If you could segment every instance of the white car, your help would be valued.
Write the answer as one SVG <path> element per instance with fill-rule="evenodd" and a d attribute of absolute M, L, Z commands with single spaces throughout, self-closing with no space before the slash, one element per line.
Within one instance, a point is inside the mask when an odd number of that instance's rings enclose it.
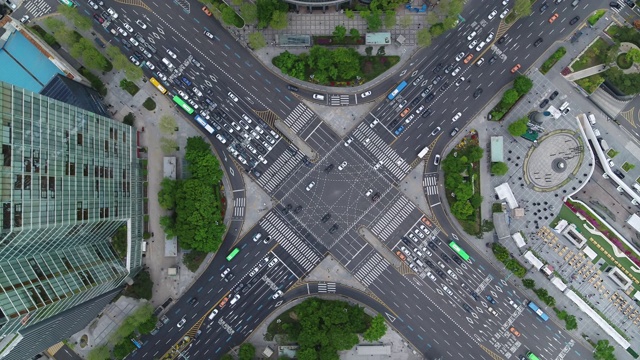
<path fill-rule="evenodd" d="M 143 22 L 140 20 L 136 20 L 136 24 L 142 28 L 142 29 L 146 29 L 147 27 L 147 25 Z"/>
<path fill-rule="evenodd" d="M 195 94 L 200 97 L 204 96 L 203 95 L 203 94 L 198 88 L 194 87 L 192 89 Z"/>
<path fill-rule="evenodd" d="M 455 83 L 456 86 L 460 86 L 461 83 L 464 82 L 465 78 L 464 77 L 460 77 Z"/>
<path fill-rule="evenodd" d="M 216 138 L 223 144 L 224 144 L 228 141 L 224 138 L 224 136 L 220 134 L 216 134 Z"/>
<path fill-rule="evenodd" d="M 211 39 L 215 38 L 214 37 L 214 35 L 208 31 L 205 30 L 204 33 L 204 35 Z"/>
<path fill-rule="evenodd" d="M 458 278 L 456 274 L 450 269 L 447 270 L 447 274 L 449 274 L 454 280 L 458 280 Z"/>
<path fill-rule="evenodd" d="M 282 296 L 283 292 L 280 290 L 278 290 L 272 297 L 272 299 L 276 299 L 281 296 Z"/>
<path fill-rule="evenodd" d="M 452 119 L 453 122 L 457 121 L 461 116 L 462 115 L 459 111 L 457 114 L 456 113 Z"/>
<path fill-rule="evenodd" d="M 231 125 L 233 126 L 236 131 L 240 132 L 242 129 L 236 122 L 232 122 Z"/>
<path fill-rule="evenodd" d="M 182 318 L 177 325 L 178 328 L 182 328 L 186 322 L 187 321 L 186 318 Z"/>
<path fill-rule="evenodd" d="M 365 98 L 371 95 L 373 93 L 370 91 L 368 91 L 361 94 L 362 99 L 363 98 Z"/>
<path fill-rule="evenodd" d="M 434 161 L 434 165 L 437 166 L 439 165 L 441 157 L 438 153 L 437 155 L 435 155 Z"/>
<path fill-rule="evenodd" d="M 490 32 L 485 40 L 485 42 L 489 43 L 492 39 L 493 41 L 494 36 L 495 36 L 494 32 Z"/>
<path fill-rule="evenodd" d="M 480 42 L 476 48 L 476 51 L 481 51 L 482 49 L 486 44 L 483 40 L 482 42 Z"/>
<path fill-rule="evenodd" d="M 137 66 L 141 65 L 140 64 L 140 63 L 134 56 L 130 56 L 129 59 L 129 60 Z"/>
<path fill-rule="evenodd" d="M 313 181 L 311 182 L 310 182 L 306 188 L 306 191 L 310 191 L 315 185 L 315 182 Z"/>
<path fill-rule="evenodd" d="M 509 9 L 505 9 L 500 15 L 500 18 L 503 19 L 505 18 L 510 11 Z"/>
<path fill-rule="evenodd" d="M 148 61 L 144 64 L 152 71 L 156 69 L 155 65 L 152 63 Z M 161 74 L 159 73 L 158 72 L 158 77 L 161 78 L 159 75 Z M 166 80 L 166 76 L 165 79 L 162 80 Z"/>
<path fill-rule="evenodd" d="M 474 30 L 472 33 L 467 36 L 467 40 L 469 40 L 469 41 L 473 39 L 477 34 L 476 30 L 475 32 Z"/>
<path fill-rule="evenodd" d="M 173 52 L 171 50 L 167 49 L 167 52 L 170 57 L 174 59 L 178 58 L 177 57 L 177 55 Z"/>
<path fill-rule="evenodd" d="M 135 39 L 133 37 L 128 40 L 135 46 L 139 46 L 139 42 Z"/>
<path fill-rule="evenodd" d="M 189 100 L 189 96 L 184 92 L 182 90 L 178 90 L 178 94 L 185 100 Z"/>
<path fill-rule="evenodd" d="M 238 102 L 238 97 L 234 94 L 232 92 L 228 92 L 228 96 L 235 102 Z"/>
<path fill-rule="evenodd" d="M 347 162 L 345 161 L 344 161 L 339 165 L 338 170 L 342 170 L 347 166 Z"/>
<path fill-rule="evenodd" d="M 272 267 L 279 261 L 278 258 L 274 258 L 269 262 L 268 267 L 270 268 Z"/>
<path fill-rule="evenodd" d="M 405 123 L 409 123 L 410 122 L 414 119 L 415 115 L 416 114 L 412 114 L 405 119 Z"/>
<path fill-rule="evenodd" d="M 353 142 L 353 138 L 351 137 L 349 137 L 345 142 L 345 146 L 347 146 L 347 147 Z"/>
<path fill-rule="evenodd" d="M 476 45 L 478 42 L 477 38 L 476 40 L 475 38 L 468 46 L 469 49 L 471 49 L 476 46 Z"/>
<path fill-rule="evenodd" d="M 246 160 L 242 155 L 238 155 L 237 157 L 238 161 L 242 163 L 243 165 L 247 165 L 248 164 Z"/>
<path fill-rule="evenodd" d="M 383 164 L 383 161 L 379 161 L 374 167 L 374 170 L 378 170 Z"/>
<path fill-rule="evenodd" d="M 231 269 L 227 267 L 221 274 L 222 279 L 223 278 L 228 274 L 230 273 Z"/>
<path fill-rule="evenodd" d="M 414 229 L 414 233 L 419 236 L 422 240 L 423 239 L 425 238 L 423 233 L 419 230 L 418 229 Z"/>
<path fill-rule="evenodd" d="M 122 28 L 118 27 L 117 29 L 120 34 L 124 37 L 127 37 L 128 35 L 128 33 L 124 30 Z"/>
<path fill-rule="evenodd" d="M 30 19 L 29 15 L 24 15 L 20 20 L 20 22 L 24 24 L 28 23 Z"/>
<path fill-rule="evenodd" d="M 375 127 L 379 122 L 379 120 L 378 119 L 374 119 L 372 123 L 370 123 L 369 127 L 370 125 L 370 129 L 371 128 Z"/>
<path fill-rule="evenodd" d="M 127 23 L 123 23 L 123 27 L 129 32 L 133 34 L 134 31 L 132 27 Z"/>
<path fill-rule="evenodd" d="M 494 18 L 497 14 L 497 10 L 493 10 L 488 16 L 489 21 L 490 20 Z"/>
<path fill-rule="evenodd" d="M 107 12 L 110 14 L 113 19 L 117 19 L 118 17 L 118 15 L 112 8 L 108 8 Z"/>
<path fill-rule="evenodd" d="M 464 58 L 465 54 L 465 52 L 460 52 L 456 57 L 455 59 L 457 60 L 455 61 L 459 61 Z"/>
<path fill-rule="evenodd" d="M 509 0 L 503 0 L 502 3 L 503 6 L 506 6 L 508 4 Z"/>
<path fill-rule="evenodd" d="M 98 10 L 98 5 L 96 4 L 92 1 L 88 1 L 89 6 L 95 10 Z"/>
<path fill-rule="evenodd" d="M 435 282 L 436 281 L 436 277 L 429 271 L 428 273 L 427 271 L 427 276 L 433 281 Z"/>
<path fill-rule="evenodd" d="M 368 189 L 366 193 L 365 192 L 365 196 L 367 196 L 367 197 L 371 195 L 373 192 L 373 190 L 372 189 Z"/>
<path fill-rule="evenodd" d="M 451 72 L 451 76 L 456 76 L 459 72 L 461 69 L 461 67 L 456 67 L 456 69 L 455 69 Z"/>
<path fill-rule="evenodd" d="M 159 78 L 163 81 L 166 81 L 167 79 L 166 75 L 162 74 L 164 73 L 159 72 L 157 73 L 156 73 L 158 77 Z"/>

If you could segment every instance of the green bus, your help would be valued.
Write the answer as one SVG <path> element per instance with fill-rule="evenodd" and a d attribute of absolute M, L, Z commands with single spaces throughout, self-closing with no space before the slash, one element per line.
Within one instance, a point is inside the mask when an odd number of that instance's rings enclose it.
<path fill-rule="evenodd" d="M 189 114 L 193 114 L 194 113 L 194 109 L 186 103 L 183 99 L 176 95 L 176 96 L 173 97 L 173 101 L 180 106 L 183 110 Z"/>
<path fill-rule="evenodd" d="M 449 244 L 449 245 L 453 251 L 457 253 L 463 260 L 468 261 L 469 261 L 470 257 L 469 256 L 463 249 L 458 246 L 456 242 L 452 240 Z"/>
<path fill-rule="evenodd" d="M 71 7 L 75 7 L 77 6 L 73 1 L 69 0 L 59 0 L 60 3 L 67 6 Z"/>
<path fill-rule="evenodd" d="M 240 249 L 238 248 L 236 248 L 230 252 L 226 258 L 227 261 L 231 261 L 240 251 Z"/>
<path fill-rule="evenodd" d="M 539 359 L 533 352 L 529 351 L 528 353 L 527 351 L 527 358 L 530 360 L 539 360 Z"/>

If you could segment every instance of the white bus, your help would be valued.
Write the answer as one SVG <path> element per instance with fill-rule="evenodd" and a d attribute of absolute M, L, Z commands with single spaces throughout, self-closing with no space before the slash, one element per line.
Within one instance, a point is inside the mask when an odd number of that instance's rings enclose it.
<path fill-rule="evenodd" d="M 422 159 L 426 156 L 429 151 L 429 149 L 430 148 L 426 147 L 424 148 L 418 153 L 418 157 L 420 157 Z"/>

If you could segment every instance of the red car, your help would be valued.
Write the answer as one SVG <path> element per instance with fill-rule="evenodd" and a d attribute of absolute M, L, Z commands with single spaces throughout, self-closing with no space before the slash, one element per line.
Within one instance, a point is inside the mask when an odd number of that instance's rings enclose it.
<path fill-rule="evenodd" d="M 101 24 L 104 23 L 105 20 L 101 16 L 96 13 L 94 13 L 93 18 Z"/>

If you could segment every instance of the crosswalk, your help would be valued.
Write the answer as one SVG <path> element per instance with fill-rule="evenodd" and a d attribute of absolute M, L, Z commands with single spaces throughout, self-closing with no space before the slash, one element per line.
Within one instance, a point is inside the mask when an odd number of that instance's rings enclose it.
<path fill-rule="evenodd" d="M 335 293 L 336 291 L 336 283 L 318 283 L 318 292 L 321 293 Z"/>
<path fill-rule="evenodd" d="M 291 155 L 288 151 L 284 151 L 277 159 L 262 175 L 258 180 L 258 184 L 266 191 L 270 193 L 285 179 L 289 176 L 293 169 L 298 167 L 303 157 L 302 152 L 297 152 L 296 155 Z"/>
<path fill-rule="evenodd" d="M 620 5 L 620 7 L 619 9 L 611 7 L 610 6 L 610 10 L 615 11 L 613 12 L 620 13 L 627 5 L 623 2 L 625 1 L 620 0 L 616 2 Z"/>
<path fill-rule="evenodd" d="M 435 176 L 431 175 L 432 176 L 427 176 L 423 178 L 423 186 L 425 194 L 430 196 L 431 195 L 437 195 L 438 193 L 438 189 L 437 182 L 438 178 L 436 173 Z"/>
<path fill-rule="evenodd" d="M 284 120 L 285 124 L 296 133 L 298 133 L 303 129 L 313 120 L 317 117 L 315 113 L 310 109 L 303 104 L 299 104 Z"/>
<path fill-rule="evenodd" d="M 370 286 L 390 264 L 386 259 L 382 257 L 379 253 L 375 252 L 358 270 L 353 276 L 359 281 L 366 287 Z"/>
<path fill-rule="evenodd" d="M 332 106 L 342 106 L 349 105 L 349 95 L 339 94 L 332 94 L 334 95 L 329 95 L 329 104 Z"/>
<path fill-rule="evenodd" d="M 405 196 L 398 196 L 394 204 L 378 219 L 374 226 L 371 227 L 372 231 L 377 237 L 383 241 L 386 241 L 389 237 L 415 208 L 414 204 L 409 201 Z"/>
<path fill-rule="evenodd" d="M 402 158 L 370 128 L 368 124 L 361 122 L 353 133 L 354 137 L 358 140 L 363 143 L 364 147 L 369 150 L 376 159 L 383 162 L 383 166 L 386 168 L 399 180 L 403 179 L 411 170 L 411 166 Z M 366 139 L 370 139 L 367 142 Z"/>
<path fill-rule="evenodd" d="M 240 217 L 240 218 L 244 217 L 244 213 L 246 205 L 246 198 L 242 197 L 243 198 L 235 198 L 233 199 L 234 207 L 233 216 L 236 217 Z"/>
<path fill-rule="evenodd" d="M 43 0 L 33 0 L 24 3 L 24 6 L 28 13 L 30 13 L 32 18 L 37 18 L 44 15 L 49 14 L 52 10 L 49 4 Z"/>
<path fill-rule="evenodd" d="M 312 270 L 320 261 L 320 256 L 300 237 L 298 233 L 292 231 L 289 225 L 274 213 L 270 212 L 260 221 L 260 225 L 272 238 L 278 242 L 283 249 L 295 259 L 297 263 L 307 271 Z"/>

